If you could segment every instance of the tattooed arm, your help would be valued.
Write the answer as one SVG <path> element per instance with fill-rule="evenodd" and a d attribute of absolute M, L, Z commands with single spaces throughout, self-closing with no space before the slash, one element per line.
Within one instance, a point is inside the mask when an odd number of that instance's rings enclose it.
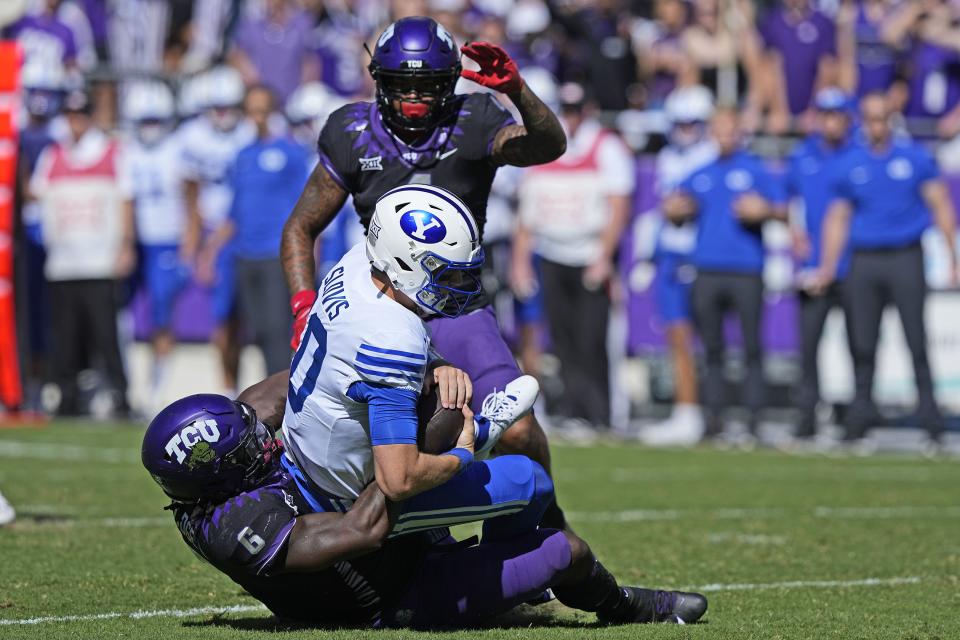
<path fill-rule="evenodd" d="M 318 164 L 309 178 L 306 186 L 284 227 L 281 242 L 281 259 L 290 293 L 315 289 L 315 269 L 314 248 L 316 238 L 327 225 L 332 221 L 343 205 L 348 193 L 334 181 L 322 164 Z"/>
<path fill-rule="evenodd" d="M 566 136 L 555 114 L 524 84 L 519 92 L 508 95 L 522 117 L 523 125 L 508 125 L 497 132 L 493 142 L 492 157 L 497 164 L 507 164 L 521 167 L 547 163 L 560 157 L 566 149 Z"/>

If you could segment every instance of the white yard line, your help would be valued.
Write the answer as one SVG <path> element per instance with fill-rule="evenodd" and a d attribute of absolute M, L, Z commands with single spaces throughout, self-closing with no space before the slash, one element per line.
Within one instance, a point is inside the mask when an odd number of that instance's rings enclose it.
<path fill-rule="evenodd" d="M 125 618 L 136 620 L 148 618 L 180 618 L 215 614 L 240 613 L 267 610 L 263 605 L 229 605 L 218 607 L 202 607 L 186 609 L 146 610 L 128 612 L 112 612 L 93 614 L 58 616 L 39 617 L 24 619 L 0 619 L 0 626 L 19 625 L 31 625 L 49 623 L 76 622 Z"/>
<path fill-rule="evenodd" d="M 129 448 L 112 448 L 65 444 L 20 441 L 0 439 L 0 457 L 15 458 L 25 458 L 68 461 L 84 461 L 122 463 L 139 462 L 140 456 L 137 450 Z"/>
<path fill-rule="evenodd" d="M 114 619 L 176 618 L 260 611 L 267 611 L 263 605 L 229 605 L 218 607 L 202 607 L 187 609 L 145 610 L 130 612 L 112 612 L 93 614 L 39 617 L 23 619 L 0 619 L 0 626 L 27 625 L 105 620 Z M 893 586 L 918 583 L 922 581 L 921 576 L 890 578 L 868 578 L 853 580 L 824 580 L 790 581 L 770 583 L 718 583 L 684 588 L 688 590 L 703 592 L 738 591 L 746 591 L 778 589 L 813 588 L 824 589 L 858 587 Z"/>
<path fill-rule="evenodd" d="M 697 518 L 743 520 L 776 519 L 787 517 L 800 517 L 809 516 L 822 519 L 889 519 L 923 517 L 937 519 L 950 518 L 960 518 L 960 506 L 939 507 L 935 506 L 911 506 L 880 507 L 865 506 L 861 507 L 834 507 L 820 506 L 808 508 L 789 509 L 783 508 L 733 508 L 699 509 L 635 509 L 615 511 L 571 511 L 566 513 L 568 520 L 584 522 L 627 522 L 673 520 L 688 518 Z"/>
<path fill-rule="evenodd" d="M 58 528 L 136 528 L 174 526 L 174 520 L 171 516 L 136 517 L 75 518 L 69 514 L 65 514 L 62 518 L 52 512 L 51 514 L 41 514 L 41 519 L 34 519 L 28 515 L 18 520 L 13 526 L 17 529 Z"/>
<path fill-rule="evenodd" d="M 882 579 L 884 578 L 869 578 L 853 580 L 821 580 L 791 581 L 768 583 L 738 583 L 724 584 L 720 583 L 689 587 L 687 589 L 700 592 L 734 591 L 746 591 L 776 589 L 815 588 L 871 587 L 876 586 L 893 586 L 907 584 L 915 584 L 922 581 L 922 577 L 913 576 Z"/>

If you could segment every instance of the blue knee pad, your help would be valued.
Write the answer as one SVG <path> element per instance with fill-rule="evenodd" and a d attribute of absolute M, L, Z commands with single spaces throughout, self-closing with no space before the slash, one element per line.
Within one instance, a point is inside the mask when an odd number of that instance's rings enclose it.
<path fill-rule="evenodd" d="M 483 524 L 483 540 L 487 542 L 511 538 L 535 530 L 539 524 L 546 510 L 554 498 L 554 484 L 542 466 L 526 457 L 513 455 L 496 458 L 492 462 L 505 462 L 504 471 L 514 483 L 525 485 L 525 494 L 529 502 L 520 512 L 487 520 Z"/>

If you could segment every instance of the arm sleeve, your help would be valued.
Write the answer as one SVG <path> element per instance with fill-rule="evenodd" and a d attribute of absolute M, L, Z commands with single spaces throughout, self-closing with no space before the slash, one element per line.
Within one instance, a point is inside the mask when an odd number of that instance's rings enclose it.
<path fill-rule="evenodd" d="M 493 95 L 485 93 L 471 95 L 467 106 L 470 110 L 472 123 L 471 130 L 479 132 L 483 137 L 480 143 L 482 147 L 482 155 L 488 156 L 492 153 L 493 143 L 497 133 L 504 127 L 517 123 L 509 112 Z"/>
<path fill-rule="evenodd" d="M 598 151 L 598 162 L 605 192 L 609 196 L 628 196 L 633 193 L 635 186 L 635 164 L 634 157 L 620 139 L 614 133 L 607 134 Z"/>
<path fill-rule="evenodd" d="M 417 407 L 419 395 L 412 390 L 361 382 L 354 382 L 346 394 L 352 399 L 368 405 L 371 446 L 394 444 L 417 444 L 417 432 L 418 428 Z"/>
<path fill-rule="evenodd" d="M 935 158 L 927 151 L 921 147 L 917 147 L 916 168 L 918 184 L 922 184 L 928 181 L 939 178 L 941 174 Z"/>
<path fill-rule="evenodd" d="M 184 179 L 194 181 L 200 182 L 203 176 L 202 167 L 203 160 L 201 155 L 202 151 L 191 144 L 193 141 L 189 130 L 180 135 L 181 147 L 181 156 L 182 174 Z"/>
<path fill-rule="evenodd" d="M 855 199 L 849 178 L 850 166 L 847 162 L 837 162 L 829 173 L 827 187 L 833 199 L 842 199 L 854 204 Z"/>
<path fill-rule="evenodd" d="M 38 197 L 47 187 L 49 173 L 53 159 L 53 145 L 48 145 L 41 153 L 30 179 L 29 186 L 34 197 Z"/>
<path fill-rule="evenodd" d="M 241 573 L 255 575 L 269 574 L 277 569 L 276 564 L 286 547 L 296 514 L 284 499 L 283 490 L 271 487 L 239 495 L 217 507 L 212 513 L 202 541 L 202 552 L 216 567 L 229 573 Z"/>
<path fill-rule="evenodd" d="M 760 195 L 771 203 L 776 205 L 783 204 L 786 200 L 786 195 L 785 174 L 760 164 L 756 170 Z"/>
<path fill-rule="evenodd" d="M 118 147 L 115 158 L 115 165 L 117 168 L 117 186 L 123 198 L 128 200 L 134 198 L 133 178 L 129 169 L 128 154 L 124 144 L 120 143 Z"/>
<path fill-rule="evenodd" d="M 350 130 L 350 109 L 355 109 L 357 105 L 348 105 L 336 111 L 329 117 L 320 134 L 318 141 L 319 162 L 327 171 L 335 182 L 350 193 L 356 192 L 357 162 L 353 157 L 353 137 Z"/>

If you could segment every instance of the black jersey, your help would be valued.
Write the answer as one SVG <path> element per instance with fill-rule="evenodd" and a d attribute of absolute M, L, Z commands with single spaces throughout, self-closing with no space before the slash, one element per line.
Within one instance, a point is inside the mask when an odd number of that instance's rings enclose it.
<path fill-rule="evenodd" d="M 234 496 L 220 505 L 176 505 L 173 512 L 184 541 L 198 554 L 237 583 L 279 617 L 321 625 L 377 624 L 381 610 L 395 600 L 412 577 L 427 548 L 425 537 L 405 536 L 388 542 L 377 552 L 339 563 L 326 570 L 310 573 L 277 573 L 282 565 L 288 539 L 296 517 L 311 512 L 310 508 L 288 475 L 280 472 L 259 488 Z"/>
<path fill-rule="evenodd" d="M 375 102 L 358 102 L 349 104 L 332 113 L 320 135 L 318 144 L 320 160 L 333 179 L 354 197 L 354 205 L 366 230 L 379 197 L 392 188 L 407 184 L 428 184 L 446 189 L 457 195 L 470 207 L 482 235 L 485 219 L 487 201 L 497 167 L 490 156 L 494 138 L 499 129 L 515 122 L 512 117 L 492 95 L 478 93 L 457 96 L 452 108 L 455 113 L 445 123 L 435 128 L 429 137 L 417 145 L 407 145 L 392 134 L 382 120 Z"/>

